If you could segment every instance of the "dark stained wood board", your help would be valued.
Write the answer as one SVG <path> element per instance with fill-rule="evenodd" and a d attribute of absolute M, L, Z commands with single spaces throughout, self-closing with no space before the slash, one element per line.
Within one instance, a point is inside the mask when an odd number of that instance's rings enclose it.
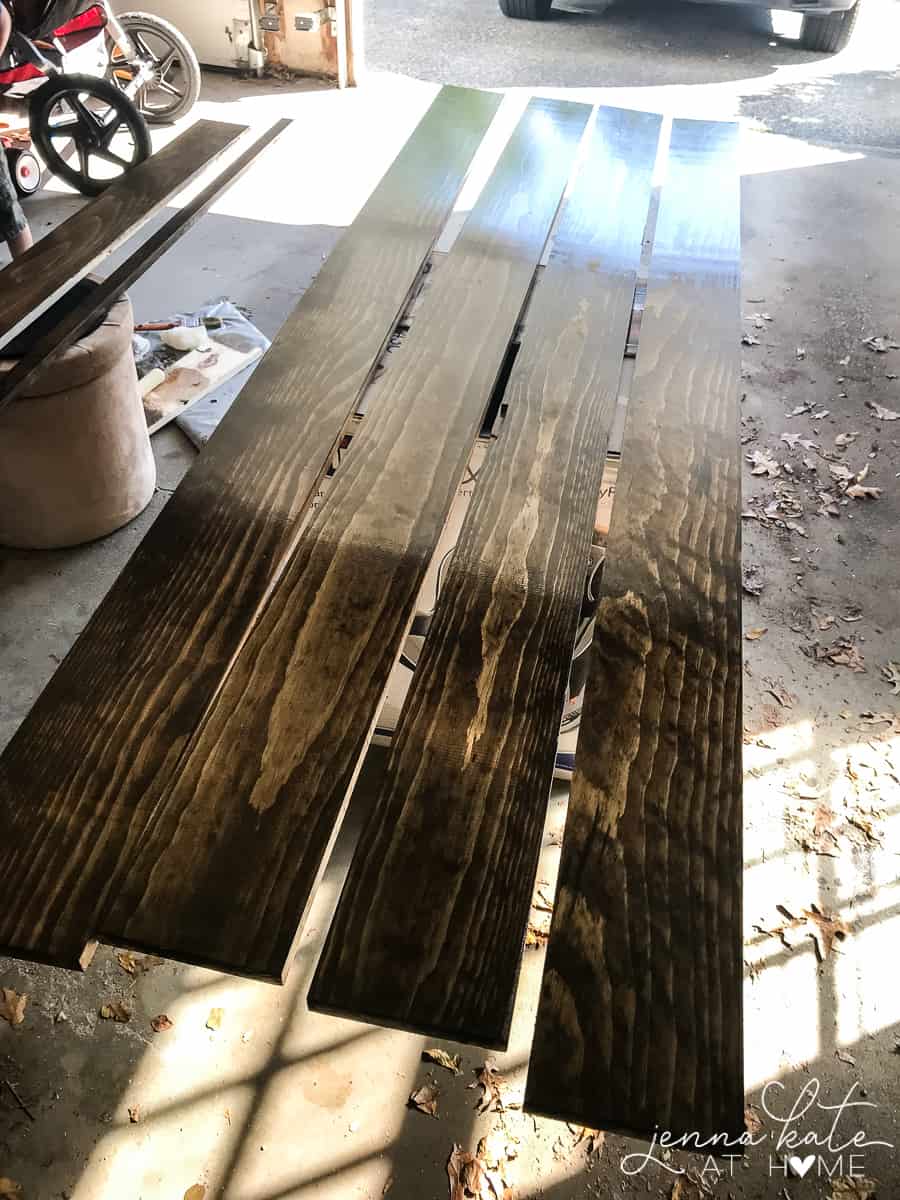
<path fill-rule="evenodd" d="M 563 193 L 590 108 L 565 102 L 536 99 L 530 103 L 434 282 L 419 303 L 413 329 L 392 359 L 321 508 L 303 531 L 297 550 L 241 649 L 145 832 L 132 870 L 102 919 L 103 938 L 264 978 L 281 979 L 291 964 L 295 940 L 343 814 L 388 681 L 412 618 L 416 597 L 468 458 Z"/>
<path fill-rule="evenodd" d="M 495 94 L 444 88 L 278 335 L 274 344 L 0 758 L 0 951 L 71 968 L 91 961 L 101 908 L 133 869 L 133 854 L 160 797 L 263 602 L 294 548 L 300 523 L 327 461 L 375 366 L 458 194 L 473 156 L 500 102 Z"/>
<path fill-rule="evenodd" d="M 61 353 L 104 317 L 113 303 L 190 229 L 222 192 L 234 183 L 255 161 L 258 156 L 292 124 L 288 119 L 281 119 L 252 143 L 231 163 L 183 207 L 178 210 L 114 271 L 36 338 L 13 368 L 0 379 L 0 411 L 24 392 L 32 381 L 42 372 L 50 356 Z"/>
<path fill-rule="evenodd" d="M 494 1048 L 506 1048 L 587 564 L 593 524 L 641 253 L 661 118 L 653 115 L 601 108 L 588 153 L 554 234 L 553 252 L 530 301 L 521 344 L 507 388 L 508 414 L 479 478 L 391 749 L 384 784 L 357 849 L 311 990 L 310 1007 Z"/>
<path fill-rule="evenodd" d="M 243 134 L 248 126 L 200 120 L 194 124 L 163 149 L 112 184 L 101 196 L 91 201 L 0 272 L 0 349 L 128 238 Z"/>
<path fill-rule="evenodd" d="M 676 120 L 662 195 L 595 632 L 525 1103 L 529 1111 L 645 1137 L 659 1129 L 736 1137 L 743 1131 L 741 897 L 741 649 L 739 384 L 739 187 L 736 125 Z"/>

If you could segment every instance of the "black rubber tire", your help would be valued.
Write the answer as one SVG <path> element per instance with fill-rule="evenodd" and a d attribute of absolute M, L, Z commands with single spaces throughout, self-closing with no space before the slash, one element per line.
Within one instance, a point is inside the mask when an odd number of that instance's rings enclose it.
<path fill-rule="evenodd" d="M 171 23 L 150 13 L 134 11 L 121 14 L 118 19 L 130 36 L 142 30 L 150 32 L 176 50 L 184 73 L 186 86 L 182 100 L 171 108 L 167 108 L 164 113 L 158 113 L 142 105 L 138 106 L 148 124 L 155 125 L 171 124 L 185 116 L 192 110 L 199 97 L 202 81 L 200 65 L 193 47 L 181 32 Z M 111 59 L 107 79 L 111 77 L 118 64 Z"/>
<path fill-rule="evenodd" d="M 808 14 L 804 15 L 801 28 L 800 41 L 802 47 L 807 50 L 825 53 L 835 53 L 843 49 L 848 43 L 854 28 L 860 6 L 860 0 L 857 1 L 853 8 L 820 16 Z"/>
<path fill-rule="evenodd" d="M 126 171 L 149 158 L 153 151 L 150 134 L 145 121 L 133 103 L 114 85 L 106 80 L 93 76 L 81 75 L 61 75 L 53 77 L 32 93 L 30 104 L 30 130 L 33 143 L 47 168 L 82 194 L 93 197 L 101 194 L 114 180 L 86 178 L 83 173 L 74 169 L 60 154 L 50 136 L 50 115 L 61 94 L 75 90 L 88 93 L 125 114 L 134 142 L 134 155 L 127 167 Z"/>
<path fill-rule="evenodd" d="M 532 20 L 546 20 L 550 13 L 552 0 L 499 0 L 499 6 L 502 13 L 510 18 Z"/>

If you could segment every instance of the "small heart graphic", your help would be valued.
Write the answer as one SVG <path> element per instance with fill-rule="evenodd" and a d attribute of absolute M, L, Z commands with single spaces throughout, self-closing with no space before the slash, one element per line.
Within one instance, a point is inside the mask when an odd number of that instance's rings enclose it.
<path fill-rule="evenodd" d="M 796 1156 L 791 1156 L 788 1160 L 788 1165 L 792 1173 L 799 1178 L 803 1178 L 815 1163 L 815 1155 L 811 1154 L 801 1160 Z"/>

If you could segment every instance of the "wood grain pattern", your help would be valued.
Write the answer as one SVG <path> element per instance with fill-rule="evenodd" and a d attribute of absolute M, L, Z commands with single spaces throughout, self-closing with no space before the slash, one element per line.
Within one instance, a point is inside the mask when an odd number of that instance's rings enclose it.
<path fill-rule="evenodd" d="M 664 184 L 590 666 L 554 912 L 526 1093 L 527 1110 L 647 1137 L 655 1127 L 677 1133 L 738 1135 L 743 1131 L 741 897 L 741 672 L 740 473 L 737 400 L 739 361 L 739 194 L 735 125 L 674 121 L 668 179 Z"/>
<path fill-rule="evenodd" d="M 223 191 L 233 184 L 256 160 L 260 153 L 291 125 L 289 120 L 283 118 L 252 143 L 241 155 L 177 212 L 142 245 L 47 332 L 34 340 L 28 351 L 0 381 L 0 411 L 24 392 L 35 377 L 43 370 L 50 355 L 61 353 L 101 319 L 115 301 L 189 230 Z"/>
<path fill-rule="evenodd" d="M 114 182 L 101 196 L 91 201 L 0 272 L 0 349 L 126 240 L 246 131 L 246 126 L 201 120 L 194 124 L 162 150 Z"/>
<path fill-rule="evenodd" d="M 111 941 L 157 946 L 175 958 L 211 962 L 255 976 L 281 979 L 291 962 L 295 937 L 329 851 L 371 732 L 387 681 L 407 631 L 420 586 L 472 447 L 493 385 L 521 311 L 568 178 L 589 107 L 537 99 L 529 105 L 431 289 L 422 297 L 413 334 L 393 353 L 384 382 L 322 504 L 304 531 L 296 552 L 251 632 L 148 826 L 133 870 L 103 920 L 102 931 Z"/>
<path fill-rule="evenodd" d="M 507 392 L 508 415 L 482 469 L 391 750 L 383 787 L 358 846 L 310 993 L 311 1007 L 495 1048 L 505 1049 L 537 864 L 607 442 L 615 402 L 649 202 L 660 122 L 657 116 L 601 108 L 586 159 L 555 231 L 552 257 L 536 286 Z"/>
<path fill-rule="evenodd" d="M 445 88 L 329 259 L 212 438 L 0 758 L 0 948 L 14 955 L 72 967 L 89 962 L 105 901 L 134 870 L 134 851 L 166 785 L 259 609 L 295 546 L 301 519 L 347 418 L 351 415 L 457 195 L 475 151 L 499 104 L 499 96 Z"/>

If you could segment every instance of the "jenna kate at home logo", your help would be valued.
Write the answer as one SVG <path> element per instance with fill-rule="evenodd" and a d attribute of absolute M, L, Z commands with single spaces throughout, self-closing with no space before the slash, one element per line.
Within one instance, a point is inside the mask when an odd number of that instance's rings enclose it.
<path fill-rule="evenodd" d="M 624 1156 L 620 1162 L 621 1171 L 628 1176 L 638 1175 L 653 1164 L 672 1175 L 683 1175 L 687 1170 L 671 1162 L 671 1150 L 686 1150 L 707 1155 L 702 1168 L 694 1167 L 693 1171 L 708 1180 L 733 1175 L 750 1148 L 761 1148 L 768 1156 L 768 1169 L 771 1176 L 834 1179 L 839 1177 L 860 1178 L 865 1176 L 866 1151 L 874 1147 L 893 1149 L 893 1143 L 870 1137 L 865 1130 L 865 1118 L 877 1105 L 858 1096 L 859 1084 L 855 1082 L 837 1104 L 826 1103 L 820 1081 L 814 1077 L 807 1081 L 797 1097 L 791 1100 L 785 1085 L 778 1081 L 768 1083 L 762 1091 L 761 1108 L 771 1125 L 767 1128 L 761 1120 L 736 1138 L 721 1133 L 705 1138 L 698 1133 L 675 1135 L 656 1129 L 647 1151 Z"/>

